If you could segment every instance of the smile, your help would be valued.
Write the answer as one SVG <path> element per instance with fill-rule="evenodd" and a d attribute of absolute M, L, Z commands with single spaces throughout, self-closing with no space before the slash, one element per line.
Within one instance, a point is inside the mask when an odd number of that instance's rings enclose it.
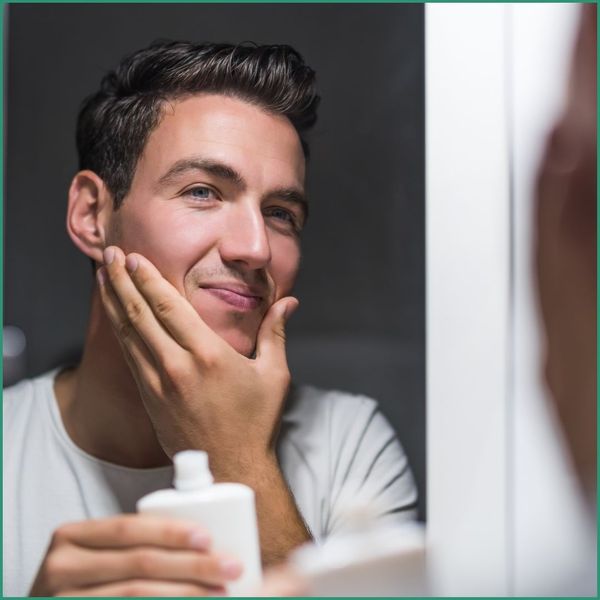
<path fill-rule="evenodd" d="M 254 294 L 251 291 L 239 288 L 233 289 L 229 287 L 215 287 L 202 286 L 203 289 L 220 300 L 239 310 L 248 310 L 248 311 L 256 309 L 262 303 L 262 297 Z"/>

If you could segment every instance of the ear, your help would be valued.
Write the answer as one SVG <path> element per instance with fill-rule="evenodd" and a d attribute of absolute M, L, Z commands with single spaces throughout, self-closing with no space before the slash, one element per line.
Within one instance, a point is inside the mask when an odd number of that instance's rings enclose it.
<path fill-rule="evenodd" d="M 106 243 L 106 230 L 109 219 L 113 211 L 112 196 L 102 179 L 95 173 L 89 170 L 85 170 L 77 173 L 72 180 L 68 196 L 68 206 L 66 224 L 68 233 L 74 243 L 82 252 L 95 261 L 102 262 L 102 253 Z"/>

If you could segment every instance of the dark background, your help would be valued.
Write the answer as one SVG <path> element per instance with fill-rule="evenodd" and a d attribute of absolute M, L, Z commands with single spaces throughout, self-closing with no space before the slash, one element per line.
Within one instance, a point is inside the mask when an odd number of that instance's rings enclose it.
<path fill-rule="evenodd" d="M 66 194 L 77 165 L 74 138 L 76 112 L 82 99 L 98 87 L 101 76 L 125 55 L 160 37 L 195 41 L 285 43 L 294 46 L 317 72 L 322 100 L 318 125 L 310 136 L 311 154 L 307 179 L 312 214 L 304 234 L 302 268 L 296 291 L 302 305 L 289 325 L 289 358 L 294 380 L 377 397 L 405 447 L 419 486 L 421 518 L 425 518 L 425 282 L 424 139 L 424 10 L 422 5 L 231 4 L 41 5 L 12 4 L 7 19 L 5 218 L 5 324 L 19 326 L 27 336 L 27 375 L 36 375 L 78 353 L 87 319 L 92 277 L 89 261 L 75 249 L 65 231 Z"/>

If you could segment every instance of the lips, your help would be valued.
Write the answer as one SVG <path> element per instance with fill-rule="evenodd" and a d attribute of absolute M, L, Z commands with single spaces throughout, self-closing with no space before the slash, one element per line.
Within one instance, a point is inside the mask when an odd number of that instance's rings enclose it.
<path fill-rule="evenodd" d="M 262 296 L 254 290 L 245 286 L 237 285 L 219 284 L 203 285 L 200 287 L 218 299 L 239 310 L 248 311 L 253 310 L 260 306 L 262 300 Z"/>

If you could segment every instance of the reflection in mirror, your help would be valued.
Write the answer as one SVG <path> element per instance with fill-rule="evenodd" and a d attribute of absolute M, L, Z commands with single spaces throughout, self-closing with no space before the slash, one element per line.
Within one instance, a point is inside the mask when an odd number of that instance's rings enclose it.
<path fill-rule="evenodd" d="M 306 542 L 337 542 L 329 570 L 311 573 L 323 593 L 377 592 L 368 562 L 379 564 L 380 593 L 424 594 L 424 523 L 426 519 L 425 402 L 424 8 L 420 5 L 13 5 L 9 10 L 5 321 L 22 329 L 27 340 L 25 367 L 5 396 L 5 559 L 4 588 L 7 594 L 200 595 L 230 590 L 251 568 L 225 531 L 240 532 L 233 517 L 256 519 L 263 567 L 270 568 Z M 174 454 L 189 448 L 206 450 L 214 482 L 209 490 L 192 490 L 207 502 L 220 493 L 233 504 L 226 519 L 201 519 L 194 530 L 170 519 L 193 516 L 191 491 L 171 490 Z M 231 481 L 254 496 L 256 516 L 235 509 Z M 133 515 L 138 498 L 154 492 L 174 501 L 157 502 L 158 513 Z M 330 579 L 344 553 L 359 546 L 363 552 L 345 555 L 355 567 L 347 578 Z M 97 555 L 111 547 L 112 558 L 91 570 L 83 559 L 92 548 Z M 153 546 L 151 574 L 133 558 Z M 195 44 L 149 43 L 157 39 L 192 40 Z M 190 574 L 189 551 L 201 551 Z M 57 574 L 56 556 L 71 557 Z M 311 214 L 304 225 L 305 200 Z"/>

